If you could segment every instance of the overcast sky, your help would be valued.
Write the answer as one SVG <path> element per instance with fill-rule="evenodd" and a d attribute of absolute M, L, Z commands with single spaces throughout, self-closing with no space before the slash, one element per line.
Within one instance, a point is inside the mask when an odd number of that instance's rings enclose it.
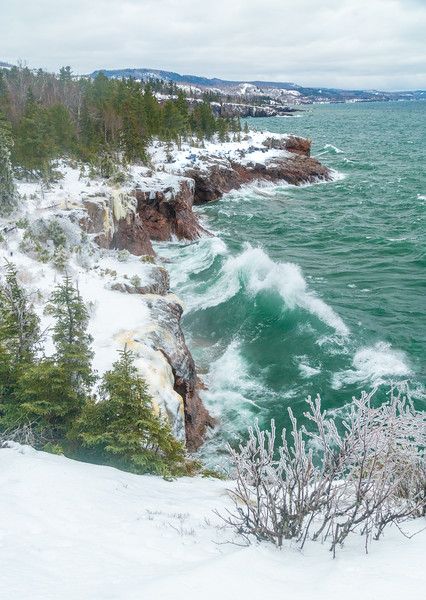
<path fill-rule="evenodd" d="M 57 70 L 62 65 L 70 65 L 75 72 L 85 73 L 101 68 L 148 67 L 225 79 L 291 81 L 304 85 L 350 88 L 407 89 L 426 88 L 426 0 L 71 0 L 0 0 L 0 60 L 15 63 L 20 59 L 26 61 L 29 66 Z"/>

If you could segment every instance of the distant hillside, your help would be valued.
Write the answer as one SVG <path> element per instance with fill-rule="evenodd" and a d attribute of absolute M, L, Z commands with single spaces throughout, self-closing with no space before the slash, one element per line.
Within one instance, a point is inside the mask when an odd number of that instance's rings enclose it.
<path fill-rule="evenodd" d="M 192 75 L 182 75 L 174 72 L 145 68 L 127 68 L 112 70 L 104 69 L 94 71 L 90 76 L 96 76 L 100 71 L 110 78 L 130 77 L 141 80 L 158 79 L 173 82 L 177 84 L 217 90 L 227 94 L 254 95 L 271 95 L 276 96 L 278 91 L 296 92 L 301 102 L 328 101 L 337 102 L 360 101 L 377 101 L 426 99 L 426 91 L 422 90 L 414 91 L 388 92 L 373 90 L 346 90 L 334 88 L 325 88 L 305 87 L 289 82 L 245 81 L 224 80 L 217 78 L 209 78 Z"/>

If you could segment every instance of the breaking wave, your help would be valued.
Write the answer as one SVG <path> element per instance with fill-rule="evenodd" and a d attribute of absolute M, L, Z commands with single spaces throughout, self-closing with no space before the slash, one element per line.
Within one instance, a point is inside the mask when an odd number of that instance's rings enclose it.
<path fill-rule="evenodd" d="M 307 311 L 335 330 L 340 335 L 345 336 L 349 335 L 349 329 L 338 314 L 309 288 L 298 265 L 286 262 L 276 263 L 261 249 L 247 245 L 245 250 L 237 256 L 228 258 L 223 265 L 216 282 L 208 288 L 208 293 L 200 297 L 193 296 L 189 310 L 201 310 L 213 307 L 225 303 L 241 291 L 250 297 L 254 297 L 261 292 L 268 291 L 278 293 L 282 300 L 286 309 L 291 310 L 297 308 Z"/>
<path fill-rule="evenodd" d="M 213 265 L 217 258 L 227 254 L 228 250 L 225 242 L 218 237 L 204 237 L 192 244 L 184 243 L 171 243 L 158 245 L 156 249 L 161 258 L 166 261 L 171 276 L 171 282 L 172 288 L 179 290 L 181 285 L 187 282 L 191 275 L 201 273 L 209 268 Z"/>
<path fill-rule="evenodd" d="M 332 144 L 325 144 L 323 148 L 325 150 L 331 152 L 335 154 L 341 154 L 345 152 Z"/>

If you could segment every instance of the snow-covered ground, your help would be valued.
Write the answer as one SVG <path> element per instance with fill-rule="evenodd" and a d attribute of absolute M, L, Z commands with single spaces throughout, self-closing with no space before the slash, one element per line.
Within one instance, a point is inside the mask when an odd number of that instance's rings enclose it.
<path fill-rule="evenodd" d="M 276 158 L 291 157 L 291 153 L 281 149 L 268 148 L 262 143 L 269 138 L 282 139 L 288 138 L 289 134 L 284 134 L 256 131 L 251 131 L 247 134 L 242 133 L 239 141 L 220 142 L 215 138 L 209 141 L 204 141 L 202 148 L 191 143 L 184 142 L 179 150 L 175 145 L 170 153 L 163 142 L 154 142 L 148 150 L 154 167 L 174 174 L 183 174 L 186 169 L 196 167 L 205 170 L 212 162 L 223 161 L 231 161 L 246 165 L 250 163 L 258 163 L 263 164 Z"/>
<path fill-rule="evenodd" d="M 409 540 L 396 530 L 389 530 L 381 541 L 372 543 L 369 555 L 365 555 L 361 540 L 353 537 L 334 561 L 326 547 L 318 543 L 309 543 L 302 553 L 289 546 L 280 550 L 266 544 L 243 547 L 228 543 L 233 537 L 213 510 L 223 511 L 231 505 L 226 490 L 233 483 L 201 478 L 186 478 L 171 482 L 156 477 L 131 475 L 111 468 L 82 463 L 17 445 L 0 451 L 0 600 L 229 600 L 273 598 L 288 598 L 292 600 L 424 600 L 426 585 L 425 557 L 426 530 Z M 407 525 L 407 532 L 417 531 L 425 524 L 421 520 Z"/>
<path fill-rule="evenodd" d="M 44 351 L 49 357 L 54 351 L 51 335 L 52 318 L 44 311 L 53 290 L 63 279 L 64 273 L 55 268 L 50 259 L 42 263 L 36 253 L 24 249 L 26 232 L 33 227 L 37 230 L 52 221 L 59 223 L 66 236 L 69 255 L 66 270 L 78 288 L 89 310 L 89 332 L 93 338 L 92 346 L 94 353 L 93 367 L 100 377 L 119 357 L 118 351 L 126 345 L 137 354 L 136 365 L 147 382 L 156 407 L 160 407 L 168 413 L 175 435 L 183 440 L 184 434 L 182 399 L 174 390 L 174 376 L 170 365 L 161 350 L 157 349 L 152 337 L 158 327 L 157 317 L 150 306 L 161 297 L 150 294 L 131 294 L 120 291 L 116 287 L 124 283 L 130 286 L 136 278 L 139 286 L 149 286 L 155 279 L 155 272 L 160 266 L 125 252 L 101 249 L 83 237 L 77 220 L 84 215 L 83 200 L 112 196 L 119 191 L 103 180 L 82 176 L 79 169 L 60 163 L 59 170 L 64 177 L 45 190 L 37 183 L 16 182 L 22 198 L 18 214 L 10 220 L 0 219 L 0 277 L 4 275 L 6 261 L 10 261 L 17 269 L 19 280 L 30 296 L 40 319 Z M 146 168 L 134 166 L 132 175 L 142 189 L 155 189 L 162 185 L 172 187 L 178 178 L 163 172 L 154 177 L 147 177 Z M 165 301 L 181 302 L 173 293 L 161 296 Z M 54 250 L 52 245 L 44 244 L 44 249 L 52 254 Z"/>

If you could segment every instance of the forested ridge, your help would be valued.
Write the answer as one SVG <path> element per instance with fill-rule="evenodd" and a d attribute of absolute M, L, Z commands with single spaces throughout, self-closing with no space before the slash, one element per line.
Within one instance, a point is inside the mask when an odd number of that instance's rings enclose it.
<path fill-rule="evenodd" d="M 102 164 L 107 159 L 114 162 L 147 162 L 147 146 L 154 139 L 180 144 L 189 137 L 202 141 L 216 134 L 224 141 L 241 130 L 239 120 L 214 116 L 208 96 L 193 105 L 189 104 L 185 93 L 173 84 L 156 80 L 143 82 L 132 79 L 110 79 L 100 72 L 95 78 L 74 76 L 69 66 L 61 68 L 59 74 L 52 74 L 40 69 L 35 71 L 23 66 L 0 70 L 0 128 L 7 130 L 13 142 L 11 149 L 11 158 L 13 166 L 31 172 L 38 172 L 45 176 L 49 174 L 51 161 L 59 157 L 68 156 L 92 163 L 108 174 Z"/>

